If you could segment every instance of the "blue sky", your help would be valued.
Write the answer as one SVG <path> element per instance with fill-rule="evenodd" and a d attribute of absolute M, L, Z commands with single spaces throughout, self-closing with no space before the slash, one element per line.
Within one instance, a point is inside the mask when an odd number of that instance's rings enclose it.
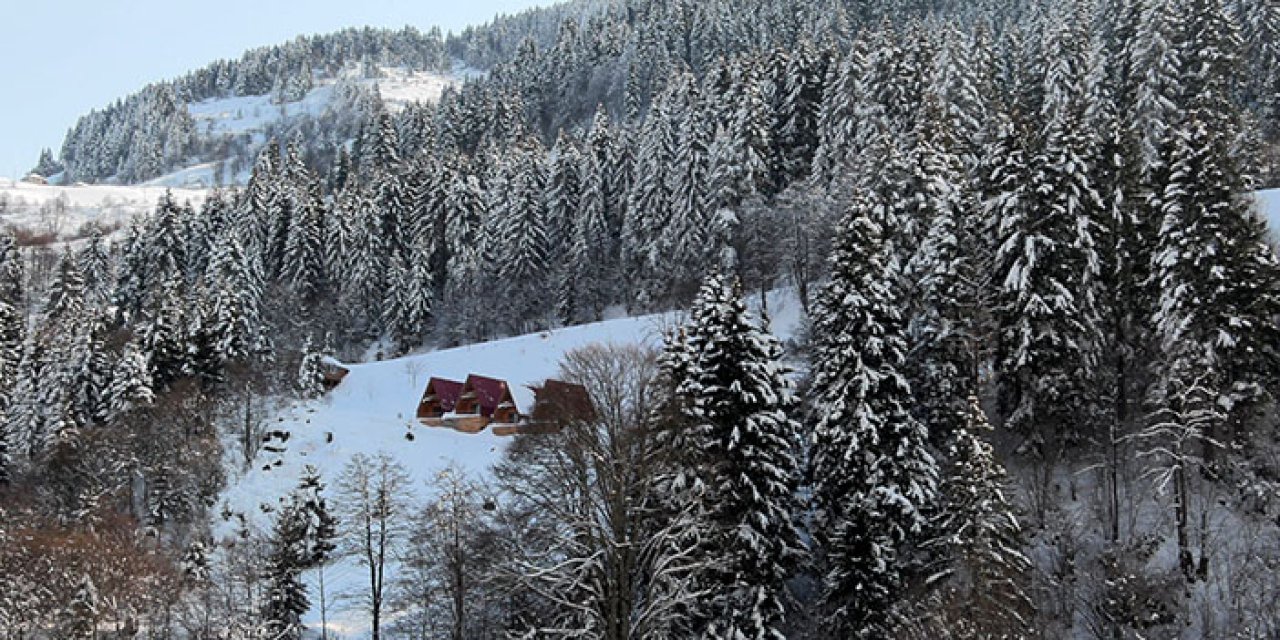
<path fill-rule="evenodd" d="M 331 32 L 348 26 L 415 26 L 425 30 L 434 25 L 456 31 L 468 25 L 486 22 L 498 13 L 514 13 L 531 6 L 550 4 L 550 0 L 215 0 L 197 3 L 181 0 L 22 0 L 8 3 L 0 13 L 3 29 L 0 45 L 0 175 L 13 176 L 33 167 L 42 146 L 57 150 L 66 131 L 78 116 L 133 92 L 150 82 L 175 77 L 219 58 L 237 57 L 247 48 L 283 42 L 298 35 Z"/>

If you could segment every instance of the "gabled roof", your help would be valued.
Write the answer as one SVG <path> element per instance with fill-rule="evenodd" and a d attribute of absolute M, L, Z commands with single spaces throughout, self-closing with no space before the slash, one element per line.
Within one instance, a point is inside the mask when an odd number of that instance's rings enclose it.
<path fill-rule="evenodd" d="M 589 393 L 583 385 L 548 378 L 540 387 L 532 386 L 536 399 L 532 416 L 534 420 L 560 422 L 568 422 L 578 420 L 592 420 L 596 415 Z"/>
<path fill-rule="evenodd" d="M 496 408 L 504 401 L 514 402 L 505 381 L 478 375 L 470 374 L 466 381 L 463 393 L 474 392 L 480 409 L 479 414 L 485 416 L 491 416 Z"/>
<path fill-rule="evenodd" d="M 424 396 L 435 394 L 444 412 L 448 412 L 453 410 L 456 404 L 458 398 L 461 394 L 465 383 L 443 378 L 433 377 L 429 381 Z"/>

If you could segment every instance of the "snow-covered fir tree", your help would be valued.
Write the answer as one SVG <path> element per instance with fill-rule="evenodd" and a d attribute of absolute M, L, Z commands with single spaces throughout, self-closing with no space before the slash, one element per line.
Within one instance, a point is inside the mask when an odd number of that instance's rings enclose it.
<path fill-rule="evenodd" d="M 301 576 L 309 560 L 305 547 L 308 527 L 308 523 L 300 505 L 295 500 L 282 504 L 278 511 L 269 542 L 270 548 L 263 576 L 267 582 L 263 609 L 261 615 L 266 633 L 271 637 L 284 639 L 291 638 L 301 638 L 303 630 L 301 616 L 307 612 L 311 603 Z"/>
<path fill-rule="evenodd" d="M 311 336 L 307 336 L 303 344 L 296 379 L 296 387 L 300 396 L 304 398 L 316 398 L 321 396 L 324 392 L 322 362 L 323 354 L 313 345 Z"/>
<path fill-rule="evenodd" d="M 822 583 L 821 608 L 824 628 L 841 637 L 879 637 L 889 634 L 914 549 L 921 543 L 928 515 L 937 501 L 937 466 L 926 446 L 926 430 L 911 414 L 912 395 L 904 375 L 906 340 L 899 280 L 893 270 L 881 224 L 872 217 L 885 205 L 857 198 L 839 229 L 831 264 L 831 279 L 821 292 L 814 326 L 813 379 L 811 391 L 815 419 L 810 452 L 814 517 L 813 532 Z"/>
<path fill-rule="evenodd" d="M 1011 185 L 992 205 L 1000 212 L 995 280 L 1000 286 L 995 305 L 1000 344 L 997 367 L 1005 426 L 1025 436 L 1024 450 L 1045 454 L 1044 448 L 1077 442 L 1098 424 L 1098 400 L 1091 374 L 1099 364 L 1099 302 L 1096 295 L 1100 265 L 1096 236 L 1102 213 L 1102 201 L 1090 181 L 1092 156 L 1084 109 L 1086 61 L 1082 17 L 1068 15 L 1052 26 L 1055 42 L 1063 43 L 1066 53 L 1052 61 L 1044 78 L 1043 139 L 1037 152 L 1023 165 L 1017 135 L 1012 129 L 1005 132 L 1008 154 L 993 183 L 1016 181 L 1026 186 Z"/>
<path fill-rule="evenodd" d="M 924 617 L 933 617 L 940 630 L 961 638 L 1017 637 L 1031 634 L 1030 615 L 1035 606 L 1026 591 L 1031 564 L 1024 552 L 1023 532 L 1009 492 L 1009 479 L 987 439 L 993 431 L 977 398 L 970 396 L 963 424 L 955 433 L 940 486 L 941 506 L 929 526 L 933 536 L 924 546 L 936 554 L 928 581 L 937 594 L 921 605 Z"/>
<path fill-rule="evenodd" d="M 800 427 L 789 414 L 797 404 L 782 364 L 780 344 L 749 317 L 738 287 L 716 274 L 705 281 L 693 308 L 687 343 L 688 367 L 676 392 L 682 398 L 689 424 L 685 443 L 693 448 L 683 462 L 707 489 L 698 497 L 703 506 L 686 524 L 701 531 L 702 547 L 695 553 L 706 568 L 696 578 L 708 595 L 697 606 L 708 638 L 782 638 L 790 596 L 786 585 L 803 552 L 796 521 L 799 511 L 796 489 L 801 469 L 796 446 Z"/>

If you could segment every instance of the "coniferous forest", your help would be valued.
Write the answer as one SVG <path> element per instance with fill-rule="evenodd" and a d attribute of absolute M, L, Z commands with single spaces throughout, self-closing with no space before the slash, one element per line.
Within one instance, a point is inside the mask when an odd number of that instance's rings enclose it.
<path fill-rule="evenodd" d="M 136 182 L 217 153 L 254 154 L 248 185 L 215 190 L 198 208 L 166 196 L 150 215 L 75 243 L 34 247 L 0 234 L 0 638 L 577 638 L 622 639 L 1029 638 L 1280 638 L 1280 262 L 1252 192 L 1280 186 L 1280 5 L 1272 0 L 610 0 L 580 0 L 504 18 L 459 34 L 351 30 L 250 52 L 146 89 L 76 123 L 55 163 L 76 180 Z M 366 362 L 657 311 L 670 313 L 659 345 L 601 343 L 569 352 L 558 376 L 584 386 L 595 409 L 553 433 L 514 436 L 487 478 L 456 468 L 414 479 L 394 455 L 354 456 L 340 475 L 288 477 L 259 529 L 218 500 L 231 478 L 261 465 L 263 450 L 291 436 L 273 426 L 283 403 L 322 402 L 325 361 Z M 197 136 L 182 104 L 219 95 L 295 95 L 347 65 L 478 70 L 435 102 L 391 110 L 375 92 L 354 92 L 343 112 L 231 150 Z M 360 589 L 346 598 L 370 620 L 367 630 L 332 629 L 325 577 L 340 560 L 358 568 Z M 782 289 L 803 307 L 803 330 L 782 340 L 771 332 L 769 308 Z M 216 522 L 242 522 L 233 542 L 212 535 Z"/>

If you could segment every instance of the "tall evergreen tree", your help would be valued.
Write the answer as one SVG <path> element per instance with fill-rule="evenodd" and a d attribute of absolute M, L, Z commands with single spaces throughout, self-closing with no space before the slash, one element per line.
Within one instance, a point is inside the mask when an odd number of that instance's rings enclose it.
<path fill-rule="evenodd" d="M 839 230 L 831 264 L 832 277 L 819 296 L 819 313 L 815 315 L 812 394 L 817 418 L 812 435 L 810 476 L 813 482 L 814 536 L 822 574 L 822 609 L 825 628 L 839 637 L 882 637 L 890 633 L 892 614 L 904 587 L 903 572 L 921 538 L 927 515 L 936 501 L 937 467 L 926 447 L 926 432 L 910 413 L 912 395 L 903 373 L 906 343 L 898 278 L 892 271 L 881 224 L 871 217 L 882 205 L 859 196 Z"/>
<path fill-rule="evenodd" d="M 992 446 L 986 440 L 992 429 L 976 397 L 970 397 L 963 416 L 964 424 L 956 433 L 949 454 L 949 461 L 940 488 L 942 506 L 929 525 L 933 536 L 925 545 L 938 555 L 931 582 L 939 591 L 939 601 L 926 601 L 935 611 L 951 614 L 940 619 L 941 630 L 960 638 L 1023 637 L 1031 634 L 1030 618 L 1035 606 L 1025 591 L 1031 562 L 1023 551 L 1022 531 L 1013 505 L 1006 494 L 1008 479 L 1003 466 L 996 460 Z"/>
<path fill-rule="evenodd" d="M 604 309 L 610 301 L 611 284 L 616 280 L 617 275 L 611 250 L 615 245 L 610 227 L 609 175 L 613 168 L 609 165 L 613 149 L 602 142 L 602 149 L 589 148 L 581 170 L 582 182 L 578 208 L 573 219 L 572 233 L 567 250 L 568 261 L 574 277 L 573 305 L 577 313 L 571 320 L 599 320 Z M 607 127 L 607 120 L 598 120 L 599 127 Z"/>
<path fill-rule="evenodd" d="M 302 637 L 301 617 L 310 607 L 310 601 L 300 576 L 309 559 L 306 550 L 307 520 L 299 504 L 294 500 L 282 505 L 277 515 L 272 531 L 264 575 L 267 582 L 262 618 L 269 637 L 285 639 L 297 639 Z"/>
<path fill-rule="evenodd" d="M 923 243 L 909 267 L 916 292 L 910 323 L 912 343 L 911 382 L 917 393 L 917 414 L 927 426 L 932 444 L 943 447 L 962 424 L 968 396 L 977 392 L 981 342 L 979 278 L 984 264 L 974 198 L 969 197 L 962 160 L 953 150 L 957 144 L 939 96 L 927 91 L 913 150 L 914 215 L 928 224 Z"/>
<path fill-rule="evenodd" d="M 553 151 L 554 158 L 548 182 L 547 205 L 547 221 L 548 253 L 552 256 L 569 256 L 577 231 L 577 220 L 582 198 L 582 157 L 572 139 L 562 132 Z M 577 279 L 580 274 L 577 261 L 553 261 L 557 291 L 557 314 L 562 323 L 569 324 L 578 317 L 576 297 Z"/>
<path fill-rule="evenodd" d="M 657 101 L 646 117 L 639 134 L 639 149 L 635 162 L 636 177 L 628 191 L 627 212 L 622 231 L 621 248 L 623 269 L 632 297 L 638 301 L 642 308 L 652 304 L 662 278 L 662 272 L 654 267 L 660 263 L 656 254 L 658 240 L 668 213 L 671 194 L 668 176 L 674 164 L 676 143 L 669 103 L 673 98 L 668 94 Z"/>
<path fill-rule="evenodd" d="M 519 331 L 538 326 L 552 308 L 544 294 L 549 265 L 546 242 L 545 207 L 543 200 L 544 180 L 541 164 L 541 154 L 535 145 L 528 145 L 515 155 L 509 168 L 510 178 L 506 192 L 506 209 L 501 212 L 500 225 L 499 275 L 502 294 L 505 299 L 506 321 L 511 328 Z"/>
<path fill-rule="evenodd" d="M 701 497 L 704 506 L 690 525 L 703 531 L 703 547 L 697 552 L 707 569 L 700 579 L 709 596 L 702 608 L 707 621 L 707 638 L 782 638 L 789 595 L 786 584 L 803 550 L 795 523 L 799 510 L 795 491 L 801 469 L 795 446 L 800 426 L 788 415 L 796 402 L 781 362 L 781 348 L 777 341 L 750 319 L 736 284 L 731 286 L 716 274 L 706 280 L 694 305 L 688 341 L 689 369 L 676 392 L 684 398 L 689 425 L 691 475 L 699 476 L 708 490 Z"/>
<path fill-rule="evenodd" d="M 657 237 L 649 268 L 655 273 L 666 273 L 661 289 L 663 298 L 672 301 L 689 298 L 696 289 L 697 282 L 708 266 L 712 252 L 709 242 L 708 225 L 711 215 L 707 184 L 709 135 L 698 109 L 698 94 L 689 76 L 685 74 L 676 79 L 682 89 L 677 93 L 682 99 L 679 130 L 680 135 L 672 170 L 668 175 L 669 209 Z"/>
<path fill-rule="evenodd" d="M 1093 151 L 1084 111 L 1086 56 L 1082 17 L 1069 16 L 1053 29 L 1054 41 L 1062 45 L 1064 54 L 1052 60 L 1044 78 L 1043 141 L 1031 161 L 1027 190 L 1012 191 L 996 205 L 1004 209 L 998 232 L 997 279 L 1002 288 L 997 303 L 1002 352 L 997 366 L 1005 424 L 1028 438 L 1023 447 L 1045 455 L 1044 446 L 1077 442 L 1098 424 L 1099 403 L 1093 376 L 1099 362 L 1100 303 L 1096 295 L 1101 260 L 1097 245 L 1098 226 L 1103 215 L 1102 201 L 1090 180 Z M 1013 179 L 1017 167 L 1007 163 L 1005 179 Z M 1021 205 L 1012 199 L 1020 192 L 1026 199 Z"/>
<path fill-rule="evenodd" d="M 283 280 L 297 292 L 304 304 L 313 304 L 321 300 L 327 291 L 327 281 L 325 251 L 327 209 L 320 196 L 318 183 L 299 187 L 307 190 L 297 198 L 297 205 L 284 248 L 282 267 Z"/>

